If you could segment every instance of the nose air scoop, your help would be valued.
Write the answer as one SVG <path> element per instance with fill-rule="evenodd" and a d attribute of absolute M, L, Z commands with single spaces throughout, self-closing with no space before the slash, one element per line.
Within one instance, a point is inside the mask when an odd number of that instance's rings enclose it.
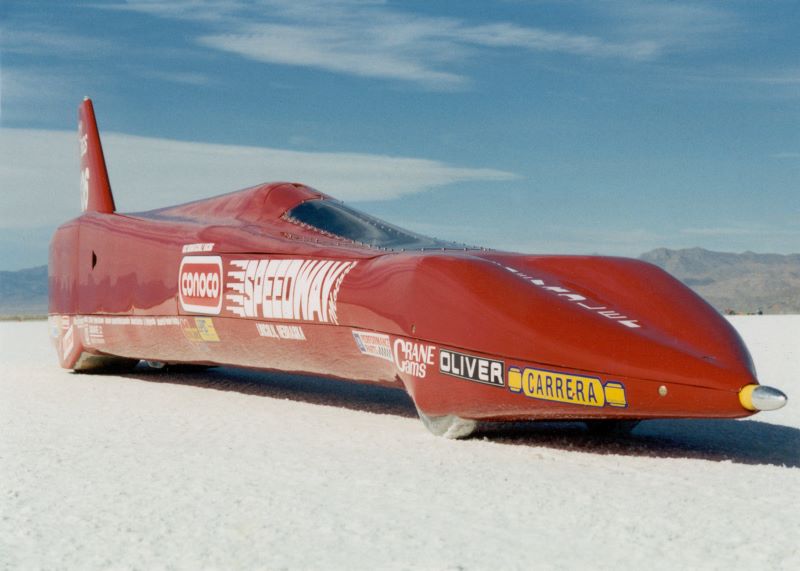
<path fill-rule="evenodd" d="M 751 384 L 742 388 L 739 393 L 739 398 L 740 402 L 745 409 L 752 411 L 763 411 L 776 410 L 782 408 L 787 402 L 787 396 L 779 390 L 771 387 Z"/>

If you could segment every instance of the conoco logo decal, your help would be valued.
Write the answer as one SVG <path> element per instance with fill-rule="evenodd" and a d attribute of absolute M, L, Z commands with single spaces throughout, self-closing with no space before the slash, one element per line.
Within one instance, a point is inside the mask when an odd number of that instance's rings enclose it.
<path fill-rule="evenodd" d="M 220 256 L 190 256 L 183 258 L 179 272 L 179 299 L 181 307 L 186 312 L 218 315 L 222 307 L 223 291 L 223 279 L 222 262 Z"/>

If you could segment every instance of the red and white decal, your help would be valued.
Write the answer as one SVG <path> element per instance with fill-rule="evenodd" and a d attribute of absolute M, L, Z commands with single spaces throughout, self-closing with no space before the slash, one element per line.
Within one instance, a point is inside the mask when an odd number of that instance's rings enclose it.
<path fill-rule="evenodd" d="M 223 291 L 223 277 L 222 262 L 220 256 L 188 256 L 183 258 L 180 267 L 178 289 L 181 308 L 186 312 L 213 315 L 218 315 L 222 309 Z"/>
<path fill-rule="evenodd" d="M 355 342 L 360 352 L 363 354 L 384 359 L 390 362 L 394 361 L 389 335 L 366 331 L 358 331 L 354 330 L 352 333 Z"/>
<path fill-rule="evenodd" d="M 532 277 L 514 268 L 507 266 L 501 266 L 513 273 L 531 283 L 553 293 L 558 296 L 566 299 L 589 311 L 594 312 L 608 319 L 613 320 L 622 325 L 629 328 L 641 328 L 642 326 L 637 320 L 618 312 L 612 308 L 602 305 L 596 303 L 579 294 L 558 285 L 548 285 L 543 280 Z"/>
<path fill-rule="evenodd" d="M 213 251 L 214 243 L 196 243 L 192 244 L 186 244 L 182 246 L 182 253 L 186 254 L 189 253 L 194 253 L 209 252 Z"/>
<path fill-rule="evenodd" d="M 307 321 L 338 324 L 336 302 L 340 286 L 345 276 L 358 263 L 353 261 L 294 259 L 259 259 L 255 260 L 234 260 L 230 262 L 226 283 L 226 309 L 241 317 Z"/>
<path fill-rule="evenodd" d="M 434 358 L 435 346 L 397 338 L 394 342 L 393 346 L 395 363 L 401 372 L 420 378 L 425 378 L 427 373 L 427 368 L 434 365 Z"/>

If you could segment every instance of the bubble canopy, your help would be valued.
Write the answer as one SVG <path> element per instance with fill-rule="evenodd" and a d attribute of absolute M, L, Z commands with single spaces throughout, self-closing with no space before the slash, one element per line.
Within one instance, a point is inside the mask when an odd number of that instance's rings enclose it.
<path fill-rule="evenodd" d="M 339 201 L 327 199 L 315 199 L 306 201 L 287 211 L 285 217 L 292 222 L 304 224 L 324 233 L 372 247 L 379 248 L 411 250 L 434 249 L 464 249 L 463 245 L 428 237 L 408 231 L 345 205 Z"/>

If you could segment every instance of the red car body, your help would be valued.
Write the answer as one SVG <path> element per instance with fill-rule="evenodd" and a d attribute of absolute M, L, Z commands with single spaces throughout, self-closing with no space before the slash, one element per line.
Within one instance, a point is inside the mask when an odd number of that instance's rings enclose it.
<path fill-rule="evenodd" d="M 296 212 L 311 210 L 314 216 L 350 216 L 351 211 L 314 189 L 295 183 L 266 184 L 202 201 L 136 214 L 116 214 L 91 102 L 85 99 L 79 110 L 83 214 L 58 228 L 51 243 L 49 269 L 52 336 L 63 367 L 84 371 L 143 360 L 168 364 L 228 365 L 308 373 L 400 388 L 409 393 L 429 428 L 453 436 L 467 435 L 479 420 L 560 419 L 602 419 L 635 420 L 670 417 L 742 417 L 773 406 L 763 405 L 751 359 L 740 337 L 726 319 L 687 287 L 657 267 L 634 259 L 579 256 L 527 255 L 435 244 L 413 250 L 360 242 L 299 218 Z M 399 236 L 403 231 L 365 216 L 360 222 L 367 231 Z M 785 396 L 774 390 L 772 404 L 785 402 Z"/>

